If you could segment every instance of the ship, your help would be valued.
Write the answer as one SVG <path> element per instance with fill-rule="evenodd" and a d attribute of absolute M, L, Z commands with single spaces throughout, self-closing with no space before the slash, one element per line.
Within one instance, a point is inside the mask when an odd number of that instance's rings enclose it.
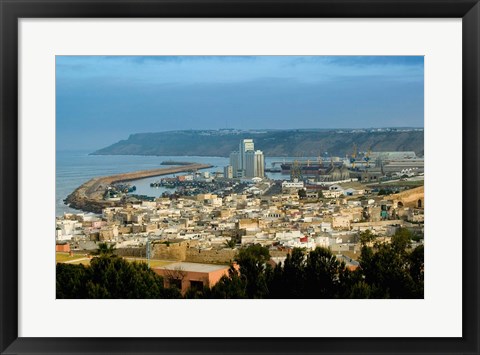
<path fill-rule="evenodd" d="M 324 173 L 329 166 L 317 161 L 298 161 L 296 162 L 285 162 L 280 165 L 282 174 L 291 174 L 292 167 L 297 166 L 300 170 L 303 175 L 318 175 Z"/>

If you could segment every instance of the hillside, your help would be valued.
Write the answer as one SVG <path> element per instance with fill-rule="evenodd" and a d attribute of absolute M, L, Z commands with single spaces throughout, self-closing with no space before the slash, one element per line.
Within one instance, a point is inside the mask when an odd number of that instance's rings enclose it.
<path fill-rule="evenodd" d="M 230 152 L 237 150 L 240 140 L 246 138 L 253 138 L 255 142 L 255 148 L 263 151 L 266 156 L 316 156 L 327 151 L 330 155 L 343 156 L 351 153 L 353 144 L 357 145 L 359 151 L 366 151 L 370 149 L 374 151 L 415 151 L 418 155 L 423 156 L 424 144 L 424 131 L 417 129 L 384 129 L 379 131 L 375 130 L 280 130 L 258 131 L 219 130 L 201 131 L 174 131 L 154 133 L 139 133 L 130 135 L 127 139 L 93 152 L 94 155 L 145 155 L 168 156 L 229 156 Z"/>

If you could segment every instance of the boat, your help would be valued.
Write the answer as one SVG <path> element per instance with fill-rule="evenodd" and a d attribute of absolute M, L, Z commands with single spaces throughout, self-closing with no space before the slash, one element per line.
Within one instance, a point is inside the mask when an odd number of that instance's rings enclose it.
<path fill-rule="evenodd" d="M 282 174 L 290 174 L 293 166 L 297 165 L 303 175 L 318 175 L 320 170 L 323 168 L 323 164 L 316 162 L 305 162 L 301 161 L 303 162 L 295 162 L 297 163 L 292 162 L 284 163 L 280 165 Z"/>

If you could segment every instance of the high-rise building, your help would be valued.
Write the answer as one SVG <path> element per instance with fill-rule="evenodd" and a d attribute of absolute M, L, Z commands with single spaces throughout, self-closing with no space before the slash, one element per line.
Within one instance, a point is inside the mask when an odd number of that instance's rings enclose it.
<path fill-rule="evenodd" d="M 235 151 L 230 154 L 230 165 L 232 169 L 232 176 L 236 178 L 249 177 L 247 178 L 260 177 L 264 177 L 264 157 L 263 152 L 259 150 L 255 151 L 253 139 L 243 139 L 239 145 L 239 151 Z M 227 178 L 227 170 L 225 170 L 225 175 Z"/>
<path fill-rule="evenodd" d="M 230 165 L 232 168 L 232 173 L 234 178 L 243 177 L 242 169 L 240 163 L 240 156 L 239 152 L 235 151 L 230 154 Z"/>
<path fill-rule="evenodd" d="M 254 177 L 264 177 L 264 156 L 262 151 L 258 150 L 256 151 L 247 151 L 245 155 L 245 177 L 251 178 Z"/>
<path fill-rule="evenodd" d="M 231 179 L 233 178 L 233 169 L 231 165 L 227 165 L 229 166 L 224 167 L 224 178 Z"/>
<path fill-rule="evenodd" d="M 264 155 L 262 151 L 261 150 L 257 150 L 255 153 L 255 176 L 263 178 L 265 175 L 265 164 Z"/>
<path fill-rule="evenodd" d="M 246 153 L 250 151 L 254 151 L 254 144 L 253 139 L 243 139 L 240 143 L 239 147 L 240 159 L 240 167 L 242 171 L 246 171 Z"/>

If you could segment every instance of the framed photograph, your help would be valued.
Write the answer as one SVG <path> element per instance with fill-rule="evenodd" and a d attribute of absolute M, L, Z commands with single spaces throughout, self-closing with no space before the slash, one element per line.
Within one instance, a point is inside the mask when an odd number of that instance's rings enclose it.
<path fill-rule="evenodd" d="M 349 353 L 414 353 L 477 354 L 480 350 L 478 338 L 478 238 L 479 1 L 307 1 L 303 2 L 115 1 L 1 1 L 1 66 L 1 256 L 0 350 L 1 354 L 52 353 Z"/>

